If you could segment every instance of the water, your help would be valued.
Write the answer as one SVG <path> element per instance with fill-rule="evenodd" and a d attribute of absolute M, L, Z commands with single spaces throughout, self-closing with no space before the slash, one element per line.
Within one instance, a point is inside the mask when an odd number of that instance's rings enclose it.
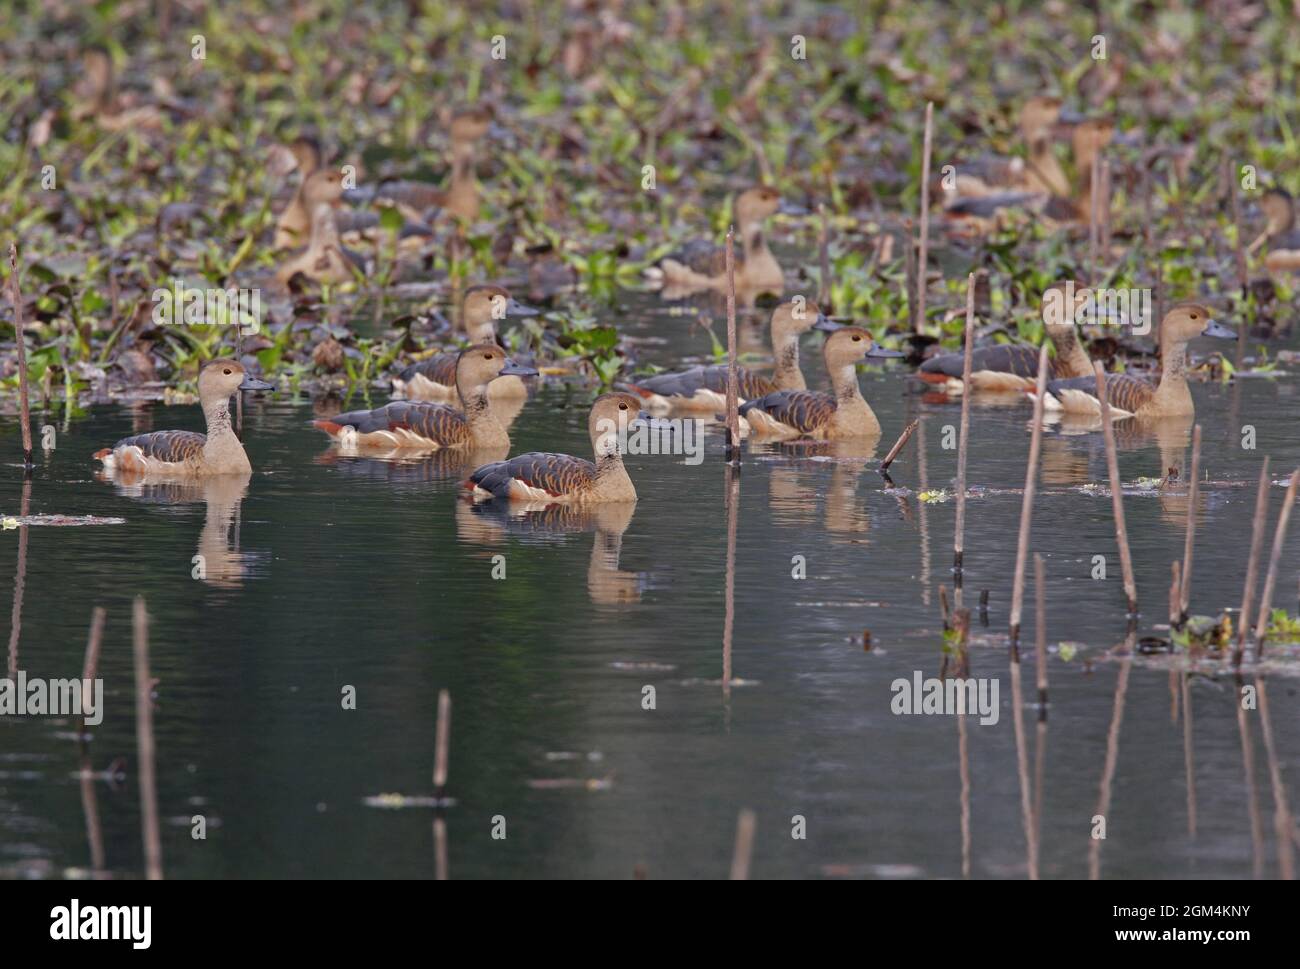
<path fill-rule="evenodd" d="M 454 704 L 446 828 L 450 877 L 629 877 L 639 865 L 652 877 L 725 877 L 740 808 L 757 812 L 753 876 L 962 877 L 963 807 L 958 722 L 951 716 L 893 716 L 891 681 L 939 672 L 942 636 L 936 587 L 950 582 L 954 503 L 919 504 L 916 490 L 952 488 L 956 453 L 943 447 L 944 425 L 957 425 L 959 406 L 925 402 L 901 369 L 864 375 L 863 386 L 886 431 L 877 458 L 913 415 L 925 421 L 885 484 L 869 461 L 751 449 L 740 476 L 731 690 L 721 688 L 727 532 L 720 436 L 710 435 L 703 465 L 650 455 L 627 460 L 641 497 L 632 514 L 506 518 L 474 512 L 454 494 L 466 469 L 429 460 L 404 464 L 332 457 L 306 400 L 246 400 L 245 437 L 255 472 L 241 501 L 237 492 L 129 494 L 93 478 L 89 453 L 137 429 L 198 426 L 195 408 L 99 408 L 64 431 L 33 477 L 30 512 L 123 516 L 125 525 L 30 529 L 16 663 L 35 676 L 78 676 L 92 607 L 109 609 L 102 662 L 107 708 L 88 755 L 96 771 L 126 757 L 124 782 L 91 784 L 110 875 L 137 878 L 142 871 L 129 610 L 136 594 L 149 601 L 164 868 L 168 877 L 431 877 L 435 866 L 430 810 L 367 807 L 368 795 L 430 795 L 437 690 L 449 689 Z M 1035 507 L 1032 547 L 1046 556 L 1051 706 L 1041 764 L 1041 868 L 1046 877 L 1085 877 L 1120 664 L 1104 654 L 1124 636 L 1123 595 L 1107 497 L 1077 488 L 1106 478 L 1100 434 L 1045 437 L 1043 490 Z M 1142 658 L 1129 671 L 1100 872 L 1106 877 L 1251 876 L 1255 865 L 1233 681 L 1219 675 L 1190 679 L 1197 834 L 1190 836 L 1183 721 L 1171 721 L 1171 675 Z M 969 483 L 995 490 L 967 504 L 966 600 L 990 589 L 989 626 L 975 625 L 972 674 L 1000 679 L 998 724 L 967 719 L 970 876 L 1024 877 L 1026 860 L 1005 635 L 1028 437 L 1028 407 L 974 409 Z M 1192 604 L 1202 614 L 1239 604 L 1259 456 L 1270 453 L 1279 480 L 1300 462 L 1294 378 L 1194 387 L 1209 478 L 1198 523 Z M 91 867 L 77 745 L 65 720 L 0 720 L 0 870 L 55 878 Z M 1166 614 L 1170 563 L 1182 554 L 1186 498 L 1147 493 L 1125 501 L 1146 633 Z M 587 452 L 584 394 L 548 386 L 511 427 L 514 448 Z M 709 351 L 708 337 L 685 318 L 636 304 L 620 326 L 641 343 L 641 358 L 665 364 Z M 1293 799 L 1300 758 L 1295 678 L 1273 676 L 1268 694 L 1275 750 Z M 1262 828 L 1262 874 L 1276 875 L 1272 804 L 1259 713 L 1249 714 Z M 1126 481 L 1162 473 L 1155 443 L 1125 439 L 1119 465 Z M 1300 540 L 1286 547 L 1276 603 L 1294 609 Z M 18 530 L 3 531 L 0 588 L 14 588 Z M 1032 585 L 1026 605 L 1026 703 L 1034 698 Z M 4 513 L 16 513 L 22 471 L 0 468 Z M 804 366 L 815 386 L 822 386 L 817 337 L 806 340 Z M 1241 449 L 1239 424 L 1255 424 L 1259 450 Z M 190 577 L 200 547 L 209 561 L 208 581 Z M 1036 717 L 1025 713 L 1033 778 Z M 207 817 L 207 840 L 191 838 L 193 816 Z M 791 579 L 793 556 L 806 558 L 807 579 Z M 1094 555 L 1106 556 L 1107 580 L 1093 580 Z M 806 840 L 791 838 L 793 815 L 806 819 Z M 1061 640 L 1079 646 L 1068 662 L 1054 651 Z M 642 709 L 643 687 L 655 686 L 656 709 Z M 496 554 L 505 555 L 506 579 L 492 579 Z M 355 687 L 356 710 L 342 709 L 346 686 Z M 508 837 L 491 837 L 499 815 Z"/>

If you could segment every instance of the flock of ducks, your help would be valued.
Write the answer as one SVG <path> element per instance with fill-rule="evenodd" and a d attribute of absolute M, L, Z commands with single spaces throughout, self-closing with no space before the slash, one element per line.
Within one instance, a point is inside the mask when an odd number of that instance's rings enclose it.
<path fill-rule="evenodd" d="M 509 358 L 497 326 L 504 320 L 538 314 L 499 285 L 479 285 L 465 292 L 460 315 L 465 348 L 420 359 L 394 377 L 391 403 L 312 422 L 343 449 L 400 451 L 457 449 L 483 461 L 463 483 L 471 497 L 561 504 L 636 500 L 614 428 L 667 413 L 716 417 L 725 406 L 728 368 L 718 364 L 630 379 L 592 404 L 588 424 L 594 462 L 564 454 L 532 452 L 510 457 L 509 426 L 527 399 L 537 367 Z M 306 137 L 287 145 L 288 170 L 298 169 L 302 178 L 275 226 L 276 248 L 291 249 L 275 278 L 283 285 L 300 275 L 321 282 L 343 282 L 364 269 L 361 259 L 342 244 L 343 237 L 375 225 L 374 214 L 341 212 L 344 199 L 396 206 L 404 220 L 401 236 L 427 237 L 439 212 L 451 217 L 459 234 L 479 218 L 480 192 L 474 171 L 475 145 L 495 128 L 490 109 L 471 108 L 451 119 L 451 178 L 446 188 L 413 181 L 388 181 L 361 193 L 349 187 L 344 172 L 324 164 L 319 144 Z M 904 356 L 877 344 L 868 330 L 831 321 L 816 304 L 799 296 L 774 307 L 769 328 L 774 367 L 770 375 L 738 367 L 741 432 L 760 440 L 877 440 L 882 426 L 859 388 L 857 366 L 869 360 Z M 1022 159 L 973 159 L 946 190 L 945 214 L 957 220 L 988 220 L 1008 205 L 1027 206 L 1051 221 L 1085 219 L 1090 204 L 1092 159 L 1114 136 L 1111 122 L 1069 116 L 1057 98 L 1035 97 L 1022 106 L 1018 127 L 1026 152 Z M 208 432 L 160 431 L 128 437 L 94 454 L 108 470 L 176 478 L 249 473 L 249 460 L 231 425 L 229 401 L 238 392 L 273 389 L 232 359 L 207 363 L 197 384 Z M 1236 338 L 1199 303 L 1175 305 L 1160 323 L 1161 374 L 1158 382 L 1114 372 L 1104 378 L 1114 418 L 1149 420 L 1190 417 L 1194 407 L 1187 380 L 1187 345 L 1198 337 Z M 963 383 L 964 354 L 940 353 L 924 361 L 916 376 L 947 391 L 1034 395 L 1040 349 L 1025 343 L 975 348 L 968 385 Z M 1053 352 L 1044 409 L 1095 417 L 1101 414 L 1092 362 L 1080 341 L 1075 316 L 1090 294 L 1085 285 L 1065 280 L 1052 287 L 1074 296 L 1061 318 L 1044 324 Z M 732 208 L 740 242 L 734 271 L 737 294 L 784 293 L 785 277 L 765 238 L 766 221 L 775 214 L 807 214 L 760 184 L 739 193 Z M 652 271 L 668 295 L 727 289 L 724 249 L 700 240 L 664 257 Z M 1300 269 L 1300 239 L 1291 195 L 1274 188 L 1262 198 L 1268 226 L 1250 248 L 1267 247 L 1269 268 Z M 810 391 L 800 365 L 800 339 L 813 329 L 827 334 L 821 351 L 830 391 Z M 1071 131 L 1075 179 L 1068 178 L 1051 146 L 1065 126 Z"/>

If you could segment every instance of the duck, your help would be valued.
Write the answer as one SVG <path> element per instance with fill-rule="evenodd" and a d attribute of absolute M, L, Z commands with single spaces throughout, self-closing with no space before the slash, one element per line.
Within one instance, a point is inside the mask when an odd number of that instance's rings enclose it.
<path fill-rule="evenodd" d="M 514 299 L 504 287 L 497 285 L 480 285 L 467 289 L 462 304 L 461 320 L 470 341 L 475 344 L 502 344 L 496 329 L 496 319 L 510 316 L 521 317 L 536 316 L 539 311 Z M 458 353 L 438 354 L 407 366 L 392 382 L 394 393 L 413 400 L 426 400 L 459 403 L 455 380 Z M 492 400 L 521 399 L 527 396 L 527 386 L 521 377 L 510 375 L 493 380 L 489 385 L 489 396 Z"/>
<path fill-rule="evenodd" d="M 274 390 L 274 385 L 254 377 L 235 359 L 218 359 L 205 364 L 198 377 L 198 394 L 207 426 L 207 434 L 183 430 L 167 430 L 144 433 L 121 439 L 114 446 L 96 451 L 93 457 L 101 462 L 105 472 L 141 473 L 153 475 L 186 477 L 225 474 L 249 474 L 252 468 L 242 444 L 232 428 L 229 410 L 230 397 L 237 392 Z"/>
<path fill-rule="evenodd" d="M 488 385 L 500 376 L 537 376 L 537 370 L 516 364 L 496 343 L 484 343 L 469 347 L 459 353 L 456 362 L 456 380 L 461 409 L 437 402 L 398 400 L 375 409 L 349 412 L 313 421 L 315 427 L 345 446 L 424 449 L 461 448 L 483 449 L 509 447 L 509 438 L 506 430 L 490 406 Z"/>
<path fill-rule="evenodd" d="M 1133 417 L 1143 420 L 1166 418 L 1188 418 L 1194 416 L 1194 403 L 1186 378 L 1186 350 L 1190 341 L 1200 336 L 1224 339 L 1237 339 L 1236 331 L 1213 320 L 1211 311 L 1201 303 L 1180 303 L 1169 310 L 1160 325 L 1162 368 L 1159 384 L 1135 375 L 1111 373 L 1105 375 L 1108 401 L 1113 419 Z M 1100 416 L 1100 402 L 1096 395 L 1096 375 L 1047 382 L 1044 407 L 1070 414 Z"/>
<path fill-rule="evenodd" d="M 1056 353 L 1050 362 L 1052 377 L 1058 379 L 1088 376 L 1093 372 L 1091 360 L 1080 342 L 1075 317 L 1090 297 L 1091 291 L 1080 282 L 1062 281 L 1052 285 L 1044 294 L 1044 305 L 1060 305 L 1059 320 L 1044 312 L 1044 330 Z M 975 392 L 1022 393 L 1036 386 L 1039 348 L 1029 344 L 1001 344 L 972 348 L 970 389 Z M 949 394 L 963 393 L 964 351 L 934 355 L 922 364 L 917 375 L 924 382 L 943 386 Z"/>
<path fill-rule="evenodd" d="M 453 116 L 450 127 L 451 157 L 451 175 L 446 189 L 416 180 L 396 180 L 380 183 L 371 194 L 376 200 L 387 201 L 406 211 L 409 217 L 421 218 L 432 209 L 439 209 L 451 216 L 462 226 L 475 224 L 480 214 L 480 192 L 474 169 L 476 144 L 495 128 L 492 108 L 485 104 L 462 109 Z"/>
<path fill-rule="evenodd" d="M 1266 230 L 1250 244 L 1248 250 L 1251 254 L 1267 242 L 1268 248 L 1264 264 L 1272 272 L 1295 270 L 1300 270 L 1300 231 L 1296 227 L 1296 217 L 1294 199 L 1285 189 L 1274 187 L 1265 192 L 1260 203 L 1267 219 Z"/>
<path fill-rule="evenodd" d="M 310 234 L 311 214 L 304 196 L 307 179 L 321 168 L 321 149 L 316 139 L 308 136 L 299 136 L 289 143 L 287 147 L 294 160 L 294 165 L 301 174 L 301 179 L 289 203 L 277 219 L 274 241 L 274 248 L 278 250 L 291 249 L 305 245 Z"/>
<path fill-rule="evenodd" d="M 588 430 L 595 458 L 594 462 L 562 453 L 532 452 L 480 466 L 461 485 L 474 500 L 496 499 L 531 502 L 558 503 L 634 502 L 637 498 L 635 487 L 624 466 L 618 431 L 640 416 L 640 398 L 627 392 L 615 391 L 600 396 L 593 402 L 588 419 Z"/>
<path fill-rule="evenodd" d="M 822 313 L 815 302 L 792 300 L 779 304 L 773 311 L 770 322 L 770 333 L 776 368 L 770 378 L 743 367 L 737 367 L 738 395 L 741 402 L 781 390 L 804 390 L 807 386 L 799 362 L 799 337 L 810 330 L 833 331 L 839 327 Z M 654 412 L 674 410 L 715 413 L 725 405 L 728 376 L 727 365 L 700 365 L 686 370 L 644 377 L 623 385 L 622 389 L 640 396 L 645 407 Z"/>
<path fill-rule="evenodd" d="M 1090 221 L 1093 188 L 1091 176 L 1094 158 L 1114 139 L 1114 122 L 1107 118 L 1087 118 L 1074 125 L 1071 135 L 1072 152 L 1077 189 L 1073 192 L 1039 191 L 1024 189 L 957 199 L 945 208 L 944 213 L 948 219 L 967 220 L 979 228 L 989 228 L 1003 209 L 1021 207 L 1033 212 L 1051 226 Z"/>
<path fill-rule="evenodd" d="M 788 439 L 837 440 L 878 436 L 882 430 L 877 417 L 862 395 L 857 381 L 856 364 L 867 358 L 897 358 L 905 355 L 901 352 L 880 347 L 866 329 L 847 325 L 830 334 L 822 351 L 832 387 L 831 393 L 802 390 L 780 390 L 746 402 L 739 410 L 754 435 Z"/>
<path fill-rule="evenodd" d="M 768 247 L 764 235 L 764 224 L 773 214 L 804 215 L 806 210 L 783 201 L 776 188 L 759 184 L 742 192 L 736 200 L 734 211 L 740 244 L 735 263 L 735 284 L 737 291 L 755 295 L 766 291 L 780 296 L 784 289 L 784 277 L 780 266 Z M 666 288 L 690 291 L 706 289 L 726 291 L 728 284 L 725 262 L 725 248 L 705 240 L 697 240 L 667 256 L 648 272 L 651 277 L 661 280 Z"/>
<path fill-rule="evenodd" d="M 1077 114 L 1065 111 L 1060 97 L 1042 95 L 1029 98 L 1021 107 L 1017 125 L 1021 138 L 1027 149 L 1027 157 L 980 159 L 957 166 L 954 188 L 950 190 L 950 200 L 984 196 L 1008 190 L 1065 195 L 1069 194 L 1069 181 L 1053 150 L 1054 134 L 1059 125 L 1074 124 L 1082 120 Z"/>
<path fill-rule="evenodd" d="M 308 176 L 303 183 L 303 201 L 311 213 L 309 242 L 306 247 L 289 254 L 276 274 L 276 282 L 285 288 L 296 274 L 300 274 L 318 283 L 338 284 L 351 281 L 358 272 L 365 273 L 365 264 L 360 255 L 345 247 L 340 241 L 335 209 L 343 193 L 343 176 L 341 172 L 329 169 L 320 169 Z"/>

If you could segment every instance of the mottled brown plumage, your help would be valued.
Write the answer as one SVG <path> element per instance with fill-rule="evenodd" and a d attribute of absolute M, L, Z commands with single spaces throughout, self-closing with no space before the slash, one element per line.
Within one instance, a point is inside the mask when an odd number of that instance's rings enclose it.
<path fill-rule="evenodd" d="M 760 409 L 774 420 L 803 434 L 811 434 L 828 426 L 836 413 L 836 399 L 830 394 L 805 390 L 801 391 L 779 391 L 746 403 L 740 410 L 741 416 L 747 416 L 752 409 Z"/>
<path fill-rule="evenodd" d="M 328 420 L 317 420 L 312 424 L 343 444 L 369 447 L 438 449 L 452 447 L 508 447 L 509 439 L 505 429 L 490 407 L 488 386 L 501 375 L 536 376 L 537 370 L 516 365 L 497 344 L 479 344 L 462 350 L 457 359 L 456 384 L 461 406 L 457 409 L 445 404 L 426 401 L 399 400 L 375 409 L 345 413 Z"/>
<path fill-rule="evenodd" d="M 182 430 L 164 430 L 135 435 L 121 440 L 114 445 L 114 449 L 129 447 L 138 447 L 145 457 L 169 463 L 178 463 L 199 459 L 207 439 L 206 434 Z"/>
<path fill-rule="evenodd" d="M 595 463 L 566 454 L 533 452 L 481 466 L 463 483 L 473 497 L 524 501 L 591 502 L 636 501 L 636 492 L 623 464 L 619 429 L 624 429 L 638 415 L 640 403 L 637 397 L 627 393 L 615 392 L 603 395 L 594 402 L 588 420 L 589 435 L 596 459 Z"/>
<path fill-rule="evenodd" d="M 208 362 L 198 376 L 198 391 L 207 427 L 208 434 L 185 430 L 165 430 L 135 435 L 118 441 L 112 448 L 104 448 L 92 455 L 110 472 L 189 476 L 250 473 L 251 467 L 242 444 L 231 428 L 229 401 L 231 396 L 241 390 L 270 390 L 272 385 L 248 375 L 237 361 L 223 359 Z"/>

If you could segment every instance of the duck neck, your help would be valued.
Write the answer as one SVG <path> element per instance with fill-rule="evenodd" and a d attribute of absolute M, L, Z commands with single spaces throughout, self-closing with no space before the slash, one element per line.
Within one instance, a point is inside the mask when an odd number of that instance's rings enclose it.
<path fill-rule="evenodd" d="M 622 454 L 617 449 L 614 453 L 596 456 L 596 474 L 593 491 L 605 498 L 630 500 L 635 499 L 636 495 L 634 487 L 624 465 Z"/>
<path fill-rule="evenodd" d="M 1155 407 L 1161 411 L 1170 411 L 1190 408 L 1192 402 L 1186 376 L 1186 341 L 1168 341 L 1162 345 L 1162 365 L 1161 378 L 1154 397 Z"/>
<path fill-rule="evenodd" d="M 836 367 L 827 368 L 829 375 L 833 393 L 836 399 L 837 405 L 841 407 L 858 402 L 865 404 L 865 399 L 862 397 L 858 383 L 855 365 L 851 363 Z"/>
<path fill-rule="evenodd" d="M 1029 148 L 1029 157 L 1031 165 L 1030 178 L 1036 187 L 1051 194 L 1064 195 L 1068 193 L 1069 182 L 1052 148 L 1050 141 L 1045 135 L 1032 141 Z"/>
<path fill-rule="evenodd" d="M 779 337 L 773 334 L 773 347 L 775 355 L 775 364 L 773 382 L 778 390 L 806 390 L 806 383 L 799 364 L 799 345 L 797 335 L 783 335 Z"/>
<path fill-rule="evenodd" d="M 313 253 L 319 255 L 332 246 L 337 247 L 339 242 L 339 235 L 333 210 L 329 205 L 321 204 L 316 207 L 312 214 L 309 247 Z"/>
<path fill-rule="evenodd" d="M 1079 341 L 1074 326 L 1059 335 L 1054 334 L 1052 340 L 1056 353 L 1054 370 L 1058 376 L 1065 377 L 1087 376 L 1092 370 L 1092 364 L 1086 352 Z"/>
<path fill-rule="evenodd" d="M 741 227 L 741 236 L 743 260 L 748 263 L 759 257 L 766 256 L 771 257 L 764 235 L 764 223 L 760 220 L 744 223 Z"/>
<path fill-rule="evenodd" d="M 229 397 L 219 397 L 204 401 L 202 405 L 207 429 L 207 433 L 203 451 L 205 461 L 208 465 L 221 467 L 229 464 L 240 465 L 248 463 L 242 445 L 232 427 L 229 409 Z"/>
<path fill-rule="evenodd" d="M 458 394 L 475 444 L 484 447 L 509 446 L 509 438 L 505 429 L 492 411 L 489 400 L 487 384 L 467 388 L 457 381 Z"/>

